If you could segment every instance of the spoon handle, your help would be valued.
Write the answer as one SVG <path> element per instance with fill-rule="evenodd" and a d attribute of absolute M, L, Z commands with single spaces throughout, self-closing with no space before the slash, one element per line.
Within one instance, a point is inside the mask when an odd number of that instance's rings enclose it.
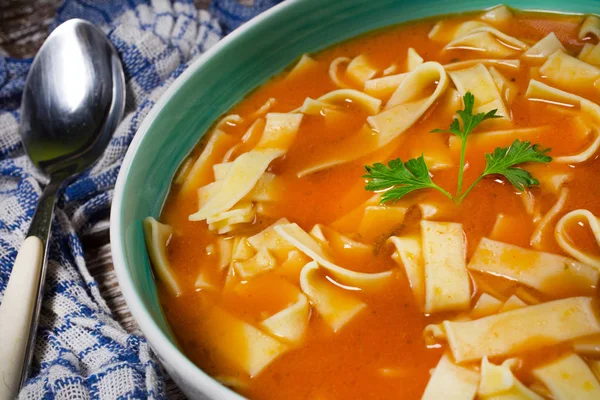
<path fill-rule="evenodd" d="M 27 377 L 34 348 L 47 266 L 47 258 L 50 230 L 56 196 L 62 181 L 51 180 L 42 193 L 26 238 L 16 258 L 0 307 L 0 400 L 11 400 L 15 398 Z"/>
<path fill-rule="evenodd" d="M 13 399 L 17 395 L 21 378 L 22 365 L 25 357 L 26 346 L 29 335 L 31 318 L 35 304 L 35 297 L 40 273 L 43 254 L 43 245 L 41 240 L 34 236 L 30 236 L 24 241 L 13 266 L 13 270 L 0 309 L 0 376 L 2 383 L 0 387 L 0 400 Z"/>

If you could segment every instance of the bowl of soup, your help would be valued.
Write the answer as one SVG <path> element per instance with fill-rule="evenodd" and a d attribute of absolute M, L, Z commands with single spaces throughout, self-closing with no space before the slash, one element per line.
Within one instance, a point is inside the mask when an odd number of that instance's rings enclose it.
<path fill-rule="evenodd" d="M 595 1 L 514 1 L 502 6 L 490 1 L 443 2 L 438 1 L 289 0 L 240 28 L 192 64 L 162 96 L 143 123 L 129 149 L 118 178 L 111 218 L 111 243 L 118 279 L 132 313 L 165 368 L 189 397 L 217 399 L 492 399 L 600 399 L 600 320 L 597 293 L 600 264 L 600 26 Z"/>

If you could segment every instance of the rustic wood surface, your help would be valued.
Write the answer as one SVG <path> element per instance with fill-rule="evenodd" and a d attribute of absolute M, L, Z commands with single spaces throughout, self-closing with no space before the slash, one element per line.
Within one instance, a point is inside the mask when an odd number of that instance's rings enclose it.
<path fill-rule="evenodd" d="M 26 58 L 34 56 L 46 37 L 56 11 L 62 1 L 54 0 L 0 0 L 0 55 L 6 55 L 18 58 Z M 96 229 L 87 236 L 82 238 L 86 258 L 87 266 L 92 276 L 97 280 L 101 293 L 117 319 L 126 331 L 140 333 L 137 325 L 133 319 L 121 294 L 115 274 L 111 255 L 108 231 L 108 219 L 97 225 Z M 172 380 L 168 379 L 166 385 L 168 399 L 186 399 L 185 395 L 179 390 Z M 211 0 L 195 0 L 196 7 L 206 9 Z"/>

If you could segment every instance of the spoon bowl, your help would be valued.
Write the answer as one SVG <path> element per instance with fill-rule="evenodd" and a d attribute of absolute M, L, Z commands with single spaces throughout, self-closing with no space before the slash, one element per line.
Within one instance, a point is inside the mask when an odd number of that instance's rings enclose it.
<path fill-rule="evenodd" d="M 0 400 L 13 400 L 27 378 L 33 353 L 47 267 L 47 258 L 54 205 L 59 191 L 65 183 L 88 168 L 99 159 L 123 115 L 125 104 L 125 84 L 123 70 L 115 49 L 102 31 L 84 20 L 74 19 L 63 23 L 51 33 L 40 49 L 31 66 L 24 90 L 21 108 L 21 137 L 26 152 L 33 163 L 50 180 L 41 195 L 26 238 L 15 261 L 0 307 L 0 394 Z"/>
<path fill-rule="evenodd" d="M 125 86 L 122 68 L 117 53 L 102 31 L 87 21 L 73 18 L 59 26 L 43 44 L 31 67 L 24 90 L 21 109 L 21 138 L 27 154 L 37 168 L 47 176 L 59 173 L 71 175 L 81 172 L 98 159 L 104 150 L 123 114 L 125 102 Z"/>

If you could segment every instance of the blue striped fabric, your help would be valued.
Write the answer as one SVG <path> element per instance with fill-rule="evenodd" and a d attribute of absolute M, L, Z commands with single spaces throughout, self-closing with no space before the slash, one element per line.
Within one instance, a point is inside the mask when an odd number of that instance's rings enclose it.
<path fill-rule="evenodd" d="M 84 18 L 100 26 L 114 44 L 123 62 L 127 84 L 127 104 L 125 116 L 100 162 L 91 170 L 69 185 L 59 199 L 53 227 L 46 295 L 44 300 L 32 375 L 20 395 L 22 399 L 94 399 L 165 398 L 163 372 L 144 338 L 139 335 L 129 334 L 117 323 L 100 294 L 97 284 L 87 271 L 79 237 L 107 215 L 111 202 L 115 180 L 127 148 L 143 119 L 170 83 L 185 70 L 189 62 L 216 43 L 223 35 L 277 2 L 273 0 L 213 0 L 210 12 L 196 10 L 192 0 L 65 0 L 57 13 L 53 27 L 70 18 Z M 0 57 L 0 303 L 16 255 L 30 223 L 41 189 L 46 181 L 33 167 L 24 154 L 18 134 L 19 108 L 22 90 L 31 61 Z"/>

